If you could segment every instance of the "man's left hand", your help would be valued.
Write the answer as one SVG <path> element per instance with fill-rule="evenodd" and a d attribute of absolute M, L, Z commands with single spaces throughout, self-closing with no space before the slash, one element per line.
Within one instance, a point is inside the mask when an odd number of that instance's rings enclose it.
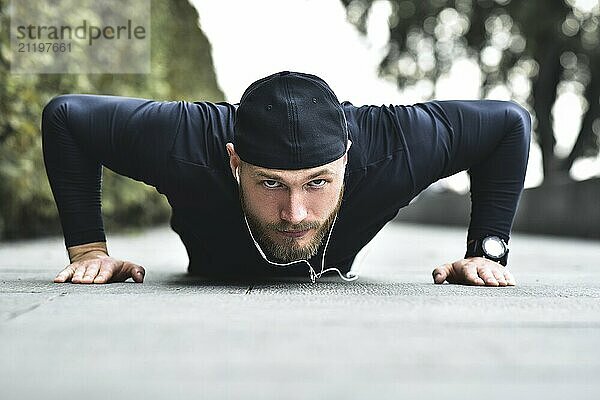
<path fill-rule="evenodd" d="M 482 257 L 474 257 L 463 259 L 435 268 L 432 273 L 435 284 L 442 284 L 445 280 L 452 284 L 489 286 L 516 286 L 516 281 L 508 269 L 500 264 Z"/>

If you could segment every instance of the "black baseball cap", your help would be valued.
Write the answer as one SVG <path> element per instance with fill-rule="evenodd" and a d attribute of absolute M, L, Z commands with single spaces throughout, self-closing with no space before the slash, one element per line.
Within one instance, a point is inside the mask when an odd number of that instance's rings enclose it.
<path fill-rule="evenodd" d="M 332 162 L 343 156 L 347 150 L 348 130 L 344 112 L 336 96 L 326 82 L 317 76 L 298 72 L 282 71 L 253 82 L 245 91 L 235 114 L 234 133 L 234 145 L 239 157 L 245 162 L 265 168 L 291 170 L 312 168 Z"/>

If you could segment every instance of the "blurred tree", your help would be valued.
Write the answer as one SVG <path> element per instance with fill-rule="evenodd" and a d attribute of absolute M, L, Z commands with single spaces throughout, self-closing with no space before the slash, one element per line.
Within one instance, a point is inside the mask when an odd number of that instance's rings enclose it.
<path fill-rule="evenodd" d="M 209 43 L 199 27 L 197 11 L 185 0 L 151 0 L 151 74 L 10 74 L 11 52 L 9 30 L 8 0 L 0 0 L 0 239 L 27 237 L 44 234 L 60 233 L 58 214 L 46 176 L 41 148 L 40 121 L 43 107 L 54 96 L 65 93 L 84 93 L 109 94 L 170 100 L 207 101 L 221 101 L 224 97 L 216 82 Z M 103 176 L 103 212 L 107 230 L 168 221 L 170 212 L 166 199 L 151 187 L 116 174 L 105 168 Z M 40 3 L 40 7 L 52 7 L 46 3 Z"/>
<path fill-rule="evenodd" d="M 477 61 L 483 75 L 482 98 L 499 85 L 505 85 L 515 99 L 528 103 L 535 116 L 535 133 L 543 155 L 544 183 L 567 179 L 573 162 L 578 158 L 594 156 L 598 153 L 600 141 L 600 5 L 595 1 L 563 0 L 377 0 L 341 0 L 346 7 L 348 19 L 363 33 L 367 32 L 369 15 L 375 3 L 387 3 L 391 8 L 389 23 L 390 38 L 387 53 L 379 66 L 382 76 L 395 80 L 401 89 L 420 82 L 428 82 L 432 89 L 440 76 L 448 72 L 454 60 L 465 57 Z M 552 110 L 558 96 L 566 89 L 584 98 L 584 111 L 579 132 L 569 155 L 561 158 L 555 151 L 556 138 L 553 127 Z M 580 2 L 588 8 L 578 7 Z"/>

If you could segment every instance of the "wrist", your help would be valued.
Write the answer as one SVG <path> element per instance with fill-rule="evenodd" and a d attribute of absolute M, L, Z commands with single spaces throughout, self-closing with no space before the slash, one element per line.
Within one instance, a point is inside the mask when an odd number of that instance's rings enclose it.
<path fill-rule="evenodd" d="M 509 251 L 508 246 L 504 239 L 494 235 L 489 235 L 482 238 L 468 241 L 467 248 L 464 258 L 481 257 L 497 262 L 506 267 Z"/>
<path fill-rule="evenodd" d="M 69 247 L 67 249 L 70 261 L 72 263 L 86 259 L 107 257 L 108 253 L 107 249 L 106 242 L 95 242 Z"/>

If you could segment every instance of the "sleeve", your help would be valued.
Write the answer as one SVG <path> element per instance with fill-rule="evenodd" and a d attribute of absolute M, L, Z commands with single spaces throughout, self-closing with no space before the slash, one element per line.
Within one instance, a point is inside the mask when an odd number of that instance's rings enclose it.
<path fill-rule="evenodd" d="M 117 173 L 151 185 L 161 191 L 166 182 L 166 166 L 169 150 L 178 128 L 182 105 L 177 102 L 163 102 L 123 97 L 87 95 L 63 95 L 54 98 L 45 106 L 42 116 L 42 143 L 45 167 L 51 188 L 56 202 L 67 247 L 93 242 L 106 240 L 101 213 L 101 188 L 102 166 L 106 166 Z"/>
<path fill-rule="evenodd" d="M 479 239 L 488 235 L 496 235 L 508 242 L 519 199 L 523 189 L 529 153 L 531 129 L 531 117 L 525 109 L 514 102 L 487 100 L 477 101 L 438 101 L 419 104 L 419 118 L 405 118 L 410 123 L 403 130 L 408 138 L 410 153 L 410 164 L 416 185 L 419 191 L 438 180 L 466 169 L 470 177 L 471 217 L 467 240 Z"/>

